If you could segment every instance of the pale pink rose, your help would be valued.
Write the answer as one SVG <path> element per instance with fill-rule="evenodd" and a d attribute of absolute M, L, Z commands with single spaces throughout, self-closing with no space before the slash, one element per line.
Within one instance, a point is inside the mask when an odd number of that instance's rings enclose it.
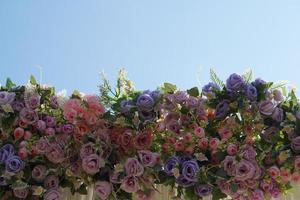
<path fill-rule="evenodd" d="M 98 120 L 98 117 L 94 114 L 90 112 L 86 112 L 84 116 L 85 120 L 86 120 L 87 124 L 92 125 L 96 124 Z"/>
<path fill-rule="evenodd" d="M 130 193 L 134 193 L 138 191 L 139 187 L 138 183 L 138 179 L 136 177 L 132 176 L 127 176 L 129 177 L 125 177 L 122 182 L 120 187 L 122 187 L 120 188 L 126 192 Z"/>
<path fill-rule="evenodd" d="M 109 182 L 105 181 L 97 181 L 95 184 L 94 188 L 95 190 L 96 195 L 102 200 L 104 200 L 108 199 L 109 195 L 110 195 L 112 190 L 112 186 Z"/>
<path fill-rule="evenodd" d="M 32 134 L 30 131 L 25 131 L 24 135 L 24 139 L 27 140 L 29 140 L 31 138 Z"/>
<path fill-rule="evenodd" d="M 88 156 L 84 158 L 83 157 L 82 164 L 82 169 L 87 173 L 93 175 L 99 172 L 100 168 L 104 166 L 105 164 L 104 160 L 96 154 L 92 154 Z"/>
<path fill-rule="evenodd" d="M 140 150 L 144 150 L 149 149 L 152 143 L 153 137 L 151 131 L 147 130 L 146 130 L 142 132 L 137 134 L 135 138 L 135 145 L 136 149 Z"/>
<path fill-rule="evenodd" d="M 281 168 L 280 171 L 280 176 L 284 183 L 285 182 L 286 183 L 290 181 L 291 175 L 290 170 L 283 168 Z"/>
<path fill-rule="evenodd" d="M 91 111 L 95 113 L 96 116 L 102 115 L 105 111 L 104 107 L 103 106 L 100 102 L 100 100 L 98 96 L 92 95 L 86 95 L 84 98 L 87 103 L 88 103 L 88 107 Z"/>
<path fill-rule="evenodd" d="M 297 183 L 299 183 L 300 181 L 300 177 L 299 173 L 295 172 L 291 175 L 291 181 Z"/>
<path fill-rule="evenodd" d="M 19 127 L 15 129 L 14 132 L 14 136 L 15 140 L 17 140 L 21 139 L 24 135 L 24 129 Z"/>
<path fill-rule="evenodd" d="M 144 166 L 150 167 L 154 167 L 158 162 L 160 158 L 160 155 L 158 153 L 154 153 L 148 150 L 142 150 L 138 152 L 139 158 Z"/>
<path fill-rule="evenodd" d="M 300 157 L 296 157 L 295 160 L 294 165 L 296 169 L 300 169 Z"/>
<path fill-rule="evenodd" d="M 269 175 L 273 178 L 275 179 L 276 178 L 280 175 L 280 171 L 278 167 L 277 166 L 273 166 L 271 167 L 267 170 Z"/>
<path fill-rule="evenodd" d="M 28 152 L 26 148 L 20 148 L 18 151 L 18 156 L 23 160 L 25 160 L 28 156 Z"/>
<path fill-rule="evenodd" d="M 232 132 L 228 129 L 226 128 L 222 128 L 218 130 L 218 132 L 221 138 L 224 140 L 228 139 L 232 137 Z"/>
<path fill-rule="evenodd" d="M 236 155 L 236 154 L 238 150 L 238 149 L 237 145 L 233 144 L 229 144 L 227 147 L 227 153 L 230 155 Z"/>
<path fill-rule="evenodd" d="M 211 150 L 216 150 L 218 148 L 219 142 L 220 142 L 218 138 L 211 138 L 209 142 L 209 146 Z"/>
<path fill-rule="evenodd" d="M 125 170 L 127 175 L 130 176 L 141 176 L 143 174 L 144 170 L 144 168 L 140 162 L 135 158 L 128 158 L 125 164 Z"/>
<path fill-rule="evenodd" d="M 44 181 L 45 177 L 46 179 L 46 174 L 47 170 L 46 166 L 42 165 L 38 165 L 34 167 L 31 173 L 33 175 L 31 175 L 34 180 L 38 182 L 40 182 Z"/>
<path fill-rule="evenodd" d="M 207 138 L 202 138 L 198 141 L 198 145 L 200 149 L 205 150 L 208 148 L 209 144 L 209 142 Z"/>
<path fill-rule="evenodd" d="M 197 125 L 194 129 L 194 133 L 198 138 L 202 138 L 205 137 L 205 131 L 202 127 L 198 126 Z"/>
<path fill-rule="evenodd" d="M 63 149 L 59 144 L 55 143 L 50 145 L 48 150 L 46 154 L 47 159 L 51 162 L 55 164 L 62 163 L 65 159 L 65 154 Z"/>

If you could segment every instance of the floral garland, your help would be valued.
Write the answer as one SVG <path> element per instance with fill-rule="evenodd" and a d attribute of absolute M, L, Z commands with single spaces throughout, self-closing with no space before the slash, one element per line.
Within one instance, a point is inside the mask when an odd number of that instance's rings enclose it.
<path fill-rule="evenodd" d="M 76 91 L 69 97 L 56 93 L 54 87 L 40 85 L 32 76 L 27 86 L 16 86 L 9 78 L 6 85 L 0 88 L 0 199 L 35 199 L 58 200 L 63 198 L 61 188 L 69 188 L 72 193 L 87 194 L 87 186 L 94 185 L 96 195 L 98 199 L 132 199 L 134 195 L 138 200 L 151 200 L 156 192 L 156 185 L 169 186 L 174 199 L 183 199 L 197 200 L 212 194 L 214 200 L 230 197 L 236 200 L 260 200 L 279 197 L 293 187 L 292 183 L 300 183 L 300 109 L 298 101 L 293 90 L 287 92 L 285 86 L 257 79 L 251 83 L 251 71 L 243 75 L 231 74 L 224 84 L 211 70 L 212 82 L 204 86 L 201 92 L 195 87 L 185 91 L 179 90 L 174 84 L 166 83 L 156 90 L 136 91 L 121 69 L 115 90 L 111 87 L 105 78 L 100 88 L 100 95 L 85 95 Z"/>

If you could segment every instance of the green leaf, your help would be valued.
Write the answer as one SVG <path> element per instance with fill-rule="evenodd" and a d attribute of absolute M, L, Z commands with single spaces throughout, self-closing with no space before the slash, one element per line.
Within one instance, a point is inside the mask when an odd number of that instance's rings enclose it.
<path fill-rule="evenodd" d="M 286 81 L 280 81 L 278 82 L 273 84 L 270 88 L 270 89 L 274 89 L 272 90 L 276 89 L 284 87 L 284 86 L 290 82 Z"/>
<path fill-rule="evenodd" d="M 79 194 L 86 195 L 87 193 L 87 186 L 84 184 L 83 184 L 76 190 Z"/>
<path fill-rule="evenodd" d="M 210 69 L 210 77 L 212 81 L 216 83 L 219 87 L 223 88 L 225 85 L 217 75 L 215 71 L 212 69 Z"/>
<path fill-rule="evenodd" d="M 243 77 L 245 81 L 245 82 L 249 83 L 252 79 L 252 76 L 253 74 L 251 69 L 248 69 L 244 75 L 243 76 Z"/>
<path fill-rule="evenodd" d="M 30 84 L 35 85 L 37 85 L 37 82 L 34 76 L 32 74 L 30 77 Z"/>
<path fill-rule="evenodd" d="M 177 88 L 176 85 L 174 85 L 170 83 L 164 83 L 163 88 L 162 86 L 162 90 L 166 93 L 174 93 L 175 92 Z"/>
<path fill-rule="evenodd" d="M 212 200 L 219 200 L 227 197 L 227 195 L 222 192 L 219 188 L 214 188 L 212 194 Z"/>
<path fill-rule="evenodd" d="M 6 83 L 6 87 L 8 90 L 11 89 L 16 86 L 16 84 L 12 82 L 13 81 L 9 78 L 7 78 Z"/>
<path fill-rule="evenodd" d="M 237 192 L 238 188 L 238 185 L 233 183 L 232 185 L 231 183 L 231 190 L 233 193 Z"/>
<path fill-rule="evenodd" d="M 216 176 L 223 178 L 227 178 L 227 174 L 225 170 L 222 168 L 221 167 L 218 171 L 217 169 Z"/>
<path fill-rule="evenodd" d="M 192 88 L 187 90 L 187 93 L 192 96 L 194 97 L 198 97 L 199 96 L 199 92 L 198 87 L 194 87 Z"/>

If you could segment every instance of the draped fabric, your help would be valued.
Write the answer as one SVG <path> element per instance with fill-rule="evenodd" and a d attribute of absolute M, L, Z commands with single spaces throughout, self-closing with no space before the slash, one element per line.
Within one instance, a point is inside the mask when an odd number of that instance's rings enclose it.
<path fill-rule="evenodd" d="M 64 190 L 64 200 L 95 200 L 96 198 L 92 187 L 91 187 L 89 188 L 88 189 L 88 195 L 79 195 L 77 194 L 73 196 L 71 194 L 68 190 Z M 277 200 L 299 200 L 300 198 L 300 185 L 295 185 L 289 192 L 288 194 L 276 199 Z M 172 200 L 171 195 L 168 188 L 163 186 L 159 186 L 158 185 L 157 190 L 161 192 L 156 194 L 154 200 Z M 207 197 L 203 199 L 206 200 L 211 200 L 211 197 Z"/>

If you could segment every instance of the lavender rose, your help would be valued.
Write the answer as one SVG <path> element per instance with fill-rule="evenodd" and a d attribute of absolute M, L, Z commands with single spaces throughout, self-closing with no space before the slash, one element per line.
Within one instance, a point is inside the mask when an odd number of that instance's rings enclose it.
<path fill-rule="evenodd" d="M 20 112 L 20 118 L 24 123 L 29 124 L 35 124 L 33 123 L 37 122 L 38 118 L 38 116 L 37 112 L 28 108 L 23 108 Z"/>
<path fill-rule="evenodd" d="M 188 98 L 187 92 L 185 91 L 177 91 L 173 96 L 173 98 L 174 102 L 180 104 L 187 100 Z"/>
<path fill-rule="evenodd" d="M 226 116 L 229 110 L 229 102 L 228 100 L 224 100 L 220 102 L 216 107 L 216 118 L 222 118 Z"/>
<path fill-rule="evenodd" d="M 44 119 L 44 120 L 46 123 L 47 127 L 55 127 L 56 125 L 56 119 L 55 118 L 50 116 L 46 116 Z"/>
<path fill-rule="evenodd" d="M 155 112 L 151 111 L 150 112 L 146 111 L 139 111 L 138 113 L 141 120 L 148 121 L 152 121 L 154 120 L 156 116 Z"/>
<path fill-rule="evenodd" d="M 80 156 L 82 159 L 92 154 L 95 154 L 96 151 L 94 147 L 94 143 L 90 142 L 88 143 L 87 143 L 83 145 L 82 146 L 80 150 Z"/>
<path fill-rule="evenodd" d="M 257 97 L 257 90 L 255 86 L 254 88 L 254 86 L 250 84 L 250 85 L 247 86 L 246 90 L 246 94 L 247 98 L 251 101 L 255 101 Z"/>
<path fill-rule="evenodd" d="M 206 96 L 214 96 L 215 91 L 219 91 L 220 89 L 220 88 L 217 84 L 213 82 L 209 82 L 209 83 L 205 85 L 202 89 L 202 93 Z"/>
<path fill-rule="evenodd" d="M 25 163 L 19 158 L 21 157 L 15 156 L 11 156 L 8 158 L 7 159 L 5 163 L 6 164 L 5 167 L 6 171 L 12 173 L 16 173 L 20 171 L 25 167 Z"/>
<path fill-rule="evenodd" d="M 45 130 L 47 127 L 46 122 L 42 120 L 38 120 L 35 124 L 35 127 L 40 131 L 45 131 Z"/>
<path fill-rule="evenodd" d="M 173 156 L 174 157 L 169 158 L 165 163 L 164 168 L 164 172 L 165 170 L 166 174 L 170 176 L 173 175 L 173 169 L 177 167 L 179 165 L 179 161 L 178 158 Z"/>
<path fill-rule="evenodd" d="M 130 176 L 141 176 L 143 174 L 144 170 L 144 168 L 139 161 L 135 158 L 128 158 L 125 164 L 125 170 L 127 175 Z"/>
<path fill-rule="evenodd" d="M 258 79 L 254 79 L 256 80 L 250 84 L 254 85 L 256 87 L 260 87 L 262 85 L 266 84 L 266 82 L 260 78 L 256 78 Z"/>
<path fill-rule="evenodd" d="M 154 153 L 150 151 L 146 150 L 142 150 L 138 152 L 139 158 L 144 166 L 150 167 L 154 167 L 157 162 L 159 158 L 159 154 L 158 153 Z"/>
<path fill-rule="evenodd" d="M 48 175 L 50 176 L 47 176 L 44 183 L 44 187 L 47 189 L 56 188 L 58 188 L 59 184 L 59 178 L 57 176 L 53 175 Z"/>
<path fill-rule="evenodd" d="M 182 173 L 183 177 L 189 181 L 193 182 L 197 181 L 197 173 L 198 173 L 200 169 L 198 164 L 196 160 L 189 160 L 191 161 L 187 161 L 183 163 L 182 168 Z"/>
<path fill-rule="evenodd" d="M 134 193 L 138 191 L 139 186 L 138 185 L 138 179 L 136 177 L 132 176 L 127 176 L 129 177 L 125 177 L 122 182 L 120 188 L 126 192 L 130 193 Z"/>
<path fill-rule="evenodd" d="M 255 160 L 255 158 L 257 154 L 257 153 L 253 147 L 249 146 L 248 146 L 243 150 L 242 154 L 243 158 L 244 158 L 249 161 Z"/>
<path fill-rule="evenodd" d="M 267 142 L 269 143 L 273 143 L 277 141 L 274 139 L 278 136 L 279 130 L 278 128 L 271 126 L 273 127 L 270 127 L 264 130 L 262 134 L 262 138 Z"/>
<path fill-rule="evenodd" d="M 294 152 L 299 153 L 300 151 L 300 136 L 293 138 L 291 142 L 291 147 Z"/>
<path fill-rule="evenodd" d="M 11 144 L 7 144 L 3 146 L 2 146 L 0 150 L 0 164 L 1 164 L 5 163 L 8 158 L 15 154 L 15 152 L 14 148 Z"/>
<path fill-rule="evenodd" d="M 13 110 L 18 111 L 16 112 L 20 112 L 25 106 L 23 102 L 21 101 L 16 100 L 12 102 L 12 106 Z"/>
<path fill-rule="evenodd" d="M 37 142 L 35 147 L 37 151 L 37 153 L 42 154 L 46 154 L 44 153 L 48 152 L 50 145 L 48 139 L 44 138 L 40 138 Z"/>
<path fill-rule="evenodd" d="M 181 175 L 176 179 L 176 183 L 181 186 L 184 187 L 189 187 L 193 185 L 195 183 L 192 181 L 190 181 L 186 179 L 183 175 Z"/>
<path fill-rule="evenodd" d="M 50 100 L 50 105 L 53 109 L 57 109 L 59 106 L 59 101 L 57 96 L 52 96 Z"/>
<path fill-rule="evenodd" d="M 120 103 L 121 112 L 124 114 L 129 114 L 131 110 L 131 109 L 135 107 L 134 103 L 131 101 L 126 100 L 122 100 Z"/>
<path fill-rule="evenodd" d="M 0 105 L 10 104 L 14 101 L 15 97 L 15 93 L 8 92 L 4 91 L 0 91 Z"/>
<path fill-rule="evenodd" d="M 105 181 L 98 181 L 95 183 L 95 187 L 94 187 L 96 195 L 102 200 L 106 200 L 109 196 L 112 190 L 112 186 L 109 182 Z"/>
<path fill-rule="evenodd" d="M 32 95 L 34 96 L 30 96 L 26 98 L 25 99 L 25 106 L 30 109 L 36 109 L 40 104 L 40 96 L 38 95 Z"/>
<path fill-rule="evenodd" d="M 74 126 L 71 124 L 64 124 L 61 129 L 61 131 L 65 134 L 70 134 L 74 132 Z"/>
<path fill-rule="evenodd" d="M 198 195 L 199 197 L 203 197 L 207 196 L 211 194 L 213 189 L 212 186 L 211 186 L 207 184 L 202 184 L 200 185 L 196 185 L 194 188 L 194 193 Z"/>
<path fill-rule="evenodd" d="M 284 117 L 284 114 L 283 109 L 279 108 L 275 108 L 275 109 L 272 115 L 272 119 L 278 122 L 282 122 Z"/>
<path fill-rule="evenodd" d="M 44 194 L 44 200 L 62 200 L 63 196 L 61 192 L 58 188 L 53 188 L 49 190 Z"/>
<path fill-rule="evenodd" d="M 138 98 L 136 104 L 139 110 L 144 111 L 151 111 L 153 108 L 155 103 L 153 98 L 148 94 L 141 94 Z"/>
<path fill-rule="evenodd" d="M 47 159 L 51 162 L 55 164 L 62 163 L 65 159 L 65 154 L 63 149 L 59 144 L 55 143 L 50 145 L 48 150 L 46 154 Z"/>
<path fill-rule="evenodd" d="M 46 174 L 47 170 L 46 166 L 42 165 L 38 165 L 34 167 L 31 174 L 32 177 L 35 181 L 40 182 L 44 181 L 45 177 L 46 179 Z"/>
<path fill-rule="evenodd" d="M 262 112 L 262 114 L 267 116 L 271 116 L 274 111 L 275 107 L 275 106 L 272 101 L 268 100 L 265 100 L 259 103 L 259 110 L 261 114 Z"/>
<path fill-rule="evenodd" d="M 235 174 L 235 167 L 237 163 L 237 162 L 234 156 L 226 156 L 224 160 L 222 162 L 223 167 L 226 172 L 229 176 L 234 176 Z"/>
<path fill-rule="evenodd" d="M 254 165 L 249 161 L 245 160 L 241 160 L 240 162 L 236 164 L 235 169 L 235 176 L 236 180 L 241 181 L 245 181 L 245 180 L 253 178 L 255 174 L 255 169 L 256 169 Z"/>
<path fill-rule="evenodd" d="M 226 88 L 228 91 L 235 92 L 243 88 L 245 84 L 245 82 L 242 76 L 239 75 L 235 73 L 233 75 L 232 73 L 226 81 Z"/>
<path fill-rule="evenodd" d="M 26 199 L 26 198 L 28 195 L 29 191 L 27 187 L 15 187 L 17 188 L 13 188 L 13 193 L 15 197 L 22 199 Z"/>
<path fill-rule="evenodd" d="M 83 157 L 82 164 L 82 169 L 88 174 L 94 175 L 95 174 L 98 172 L 99 172 L 100 168 L 104 166 L 105 164 L 104 160 L 96 154 L 92 154 L 88 156 L 84 158 Z"/>

